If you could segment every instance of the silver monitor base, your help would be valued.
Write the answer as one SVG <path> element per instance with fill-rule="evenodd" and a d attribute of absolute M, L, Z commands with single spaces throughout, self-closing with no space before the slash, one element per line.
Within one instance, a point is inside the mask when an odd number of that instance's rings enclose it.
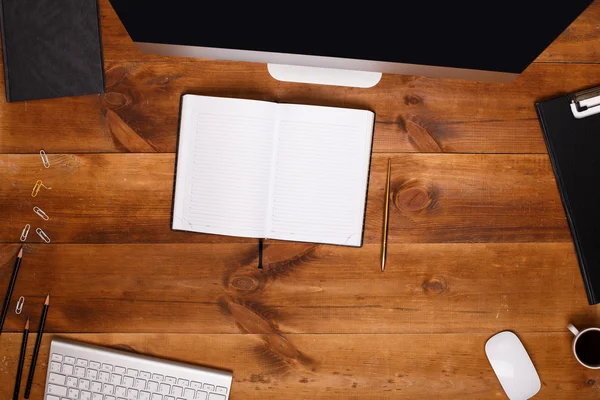
<path fill-rule="evenodd" d="M 268 70 L 272 77 L 281 81 L 303 83 L 365 88 L 369 88 L 375 86 L 381 79 L 383 73 L 328 68 L 291 65 L 275 64 L 267 64 Z"/>

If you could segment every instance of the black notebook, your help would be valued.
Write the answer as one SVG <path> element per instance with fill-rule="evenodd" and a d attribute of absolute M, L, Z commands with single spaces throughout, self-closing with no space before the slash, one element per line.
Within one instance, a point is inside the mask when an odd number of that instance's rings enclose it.
<path fill-rule="evenodd" d="M 0 13 L 6 96 L 8 102 L 104 93 L 104 79 L 99 20 L 97 0 L 0 0 Z"/>
<path fill-rule="evenodd" d="M 600 178 L 600 90 L 592 89 L 535 104 L 537 110 L 561 197 L 574 243 L 589 303 L 596 304 L 600 302 L 600 190 L 598 186 Z"/>
<path fill-rule="evenodd" d="M 183 95 L 172 225 L 173 229 L 213 234 L 354 246 L 362 246 L 364 221 L 374 120 L 374 112 L 364 110 L 277 103 L 262 101 L 193 95 Z"/>

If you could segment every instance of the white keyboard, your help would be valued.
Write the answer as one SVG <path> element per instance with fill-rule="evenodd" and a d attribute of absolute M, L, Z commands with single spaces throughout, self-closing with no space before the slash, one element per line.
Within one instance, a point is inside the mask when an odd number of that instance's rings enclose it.
<path fill-rule="evenodd" d="M 45 400 L 228 400 L 232 379 L 232 373 L 160 359 L 141 355 L 54 338 L 51 344 L 46 383 Z"/>

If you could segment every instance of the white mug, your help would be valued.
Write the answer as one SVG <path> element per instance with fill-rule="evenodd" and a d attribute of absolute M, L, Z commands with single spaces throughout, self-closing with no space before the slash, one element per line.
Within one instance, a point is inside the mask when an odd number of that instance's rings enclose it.
<path fill-rule="evenodd" d="M 587 353 L 590 351 L 589 346 L 586 349 L 578 348 L 578 343 L 581 344 L 584 342 L 579 342 L 581 338 L 585 336 L 584 340 L 588 340 L 591 339 L 589 335 L 593 335 L 595 339 L 600 337 L 600 328 L 593 327 L 579 331 L 576 327 L 569 323 L 568 329 L 575 337 L 573 341 L 572 350 L 578 362 L 586 368 L 595 369 L 600 369 L 600 358 L 598 354 L 594 354 L 594 361 L 585 358 L 591 354 Z M 600 341 L 593 340 L 594 345 L 592 349 L 600 348 Z"/>

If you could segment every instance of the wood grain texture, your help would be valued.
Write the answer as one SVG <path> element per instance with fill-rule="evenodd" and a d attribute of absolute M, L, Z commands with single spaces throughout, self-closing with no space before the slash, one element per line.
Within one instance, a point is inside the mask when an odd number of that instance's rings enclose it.
<path fill-rule="evenodd" d="M 483 352 L 487 334 L 405 335 L 289 335 L 282 346 L 274 347 L 278 342 L 276 336 L 267 334 L 247 335 L 151 335 L 112 334 L 96 335 L 77 334 L 66 337 L 94 344 L 110 345 L 117 348 L 165 357 L 170 357 L 197 364 L 233 369 L 231 400 L 277 399 L 419 399 L 424 398 L 447 399 L 500 399 L 505 398 L 499 383 L 493 375 L 486 372 L 491 368 Z M 569 332 L 548 334 L 524 334 L 520 336 L 540 374 L 542 389 L 535 399 L 597 399 L 600 388 L 600 371 L 583 369 L 570 355 L 571 336 Z M 0 384 L 15 370 L 20 334 L 9 334 L 0 336 L 0 351 L 7 356 L 0 369 Z M 51 335 L 44 335 L 40 356 L 40 370 L 45 372 Z M 36 374 L 31 399 L 41 399 L 44 376 Z M 8 399 L 12 389 L 12 382 L 0 385 L 0 398 Z M 29 343 L 33 343 L 36 334 L 32 334 Z"/>
<path fill-rule="evenodd" d="M 499 399 L 505 396 L 484 355 L 484 342 L 498 331 L 511 330 L 520 335 L 543 381 L 539 399 L 597 399 L 600 393 L 600 372 L 582 368 L 571 355 L 571 336 L 565 325 L 600 326 L 600 310 L 588 306 L 575 254 L 534 107 L 534 102 L 600 83 L 600 1 L 596 1 L 517 80 L 503 85 L 386 74 L 378 86 L 367 90 L 282 83 L 271 79 L 264 65 L 146 55 L 137 51 L 107 0 L 100 0 L 107 91 L 104 95 L 7 104 L 0 98 L 0 292 L 3 297 L 26 222 L 32 226 L 4 332 L 0 337 L 0 399 L 10 399 L 25 315 L 32 316 L 32 332 L 36 331 L 45 293 L 51 291 L 52 300 L 32 399 L 41 398 L 50 341 L 53 334 L 233 371 L 232 399 Z M 263 271 L 256 269 L 258 250 L 256 240 L 170 231 L 170 224 L 179 105 L 183 92 L 274 101 L 372 109 L 377 114 L 365 226 L 365 244 L 361 249 L 266 240 Z M 378 270 L 387 159 L 392 158 L 392 195 L 387 269 L 383 274 Z M 51 167 L 44 170 L 38 153 L 43 147 L 50 156 Z M 19 296 L 27 298 L 21 317 L 12 311 Z M 42 189 L 35 199 L 30 194 L 37 179 L 53 189 Z M 41 226 L 53 240 L 44 245 L 34 231 Z M 31 211 L 37 204 L 51 219 L 45 223 Z M 31 335 L 28 358 L 35 342 Z"/>
<path fill-rule="evenodd" d="M 36 324 L 46 292 L 52 293 L 52 312 L 45 328 L 50 332 L 282 333 L 412 333 L 491 332 L 509 329 L 519 332 L 562 332 L 572 316 L 581 324 L 592 324 L 598 315 L 597 310 L 588 306 L 572 243 L 524 244 L 393 244 L 388 249 L 389 262 L 384 275 L 377 269 L 380 245 L 368 245 L 360 249 L 332 246 L 278 242 L 268 244 L 264 251 L 264 270 L 257 270 L 257 245 L 248 244 L 74 245 L 27 245 L 11 310 L 21 294 L 27 298 L 24 310 Z M 19 245 L 4 245 L 0 262 L 0 278 L 8 280 Z M 16 332 L 22 329 L 22 318 L 10 314 L 4 329 Z"/>
<path fill-rule="evenodd" d="M 106 63 L 107 94 L 31 102 L 6 104 L 0 108 L 0 128 L 3 132 L 0 153 L 37 153 L 42 148 L 49 153 L 132 152 L 175 152 L 177 139 L 180 97 L 184 93 L 256 99 L 260 100 L 370 109 L 376 113 L 374 152 L 529 153 L 546 153 L 545 146 L 534 107 L 536 101 L 592 85 L 600 80 L 600 65 L 560 64 L 534 64 L 521 76 L 511 83 L 503 84 L 431 79 L 387 74 L 376 87 L 368 89 L 316 86 L 278 82 L 271 78 L 263 64 L 240 63 L 185 59 L 177 62 L 169 61 Z"/>
<path fill-rule="evenodd" d="M 368 194 L 364 238 L 365 243 L 381 243 L 381 236 L 384 192 L 388 157 L 392 158 L 392 200 L 390 213 L 389 238 L 392 243 L 447 242 L 550 242 L 571 240 L 563 210 L 547 155 L 398 154 L 373 155 Z M 7 214 L 7 220 L 0 228 L 0 242 L 17 242 L 26 223 L 44 229 L 55 243 L 255 242 L 249 239 L 179 232 L 170 230 L 175 158 L 174 154 L 124 154 L 50 155 L 51 168 L 44 169 L 39 155 L 0 155 L 0 206 Z M 32 187 L 39 178 L 52 190 L 42 189 L 36 198 L 31 197 Z M 38 205 L 50 216 L 50 221 L 43 221 L 31 210 Z M 33 231 L 27 241 L 42 242 Z"/>

